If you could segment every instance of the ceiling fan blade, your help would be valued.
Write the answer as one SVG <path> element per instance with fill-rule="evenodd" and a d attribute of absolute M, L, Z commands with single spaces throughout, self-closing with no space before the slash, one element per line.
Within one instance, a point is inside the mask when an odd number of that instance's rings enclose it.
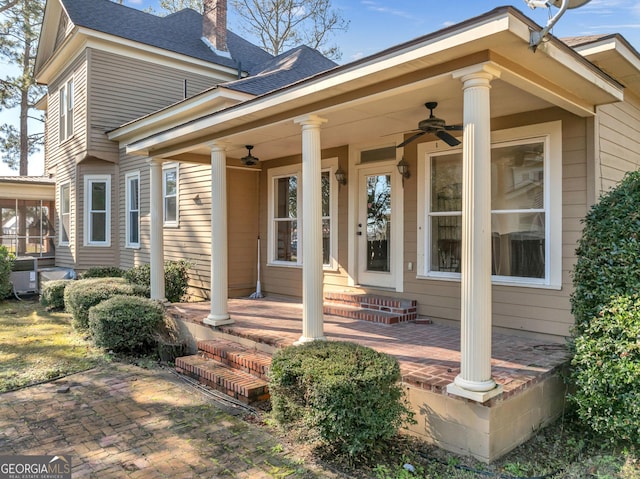
<path fill-rule="evenodd" d="M 443 127 L 448 131 L 463 131 L 463 125 L 450 125 Z"/>
<path fill-rule="evenodd" d="M 400 148 L 405 146 L 419 137 L 427 133 L 426 131 L 422 131 L 418 133 L 417 133 L 406 140 L 397 146 L 397 148 Z"/>
<path fill-rule="evenodd" d="M 456 146 L 460 144 L 461 142 L 457 139 L 445 131 L 443 130 L 437 130 L 439 131 L 435 132 L 436 136 L 445 142 L 450 146 Z"/>

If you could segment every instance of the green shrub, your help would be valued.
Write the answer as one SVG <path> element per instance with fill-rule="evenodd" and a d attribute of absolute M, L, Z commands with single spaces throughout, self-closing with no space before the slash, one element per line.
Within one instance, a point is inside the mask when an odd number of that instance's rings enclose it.
<path fill-rule="evenodd" d="M 112 350 L 116 352 L 143 354 L 155 347 L 155 335 L 163 321 L 164 308 L 157 302 L 146 298 L 126 295 L 116 295 L 90 308 L 88 324 L 96 345 Z"/>
<path fill-rule="evenodd" d="M 0 301 L 11 294 L 12 290 L 12 286 L 10 280 L 10 275 L 15 257 L 4 245 L 0 245 Z"/>
<path fill-rule="evenodd" d="M 181 260 L 179 261 L 166 261 L 164 265 L 165 281 L 165 293 L 166 299 L 170 302 L 179 302 L 186 293 L 188 286 L 188 276 L 187 272 L 191 265 L 188 261 Z M 151 276 L 149 264 L 144 264 L 127 270 L 123 275 L 131 282 L 144 287 L 150 290 L 150 280 Z"/>
<path fill-rule="evenodd" d="M 572 399 L 576 406 L 579 417 L 595 431 L 613 441 L 627 441 L 640 446 L 640 298 L 636 295 L 629 297 L 620 297 L 615 299 L 594 318 L 575 342 L 575 355 L 572 361 L 572 378 L 576 386 Z"/>
<path fill-rule="evenodd" d="M 40 303 L 48 310 L 62 310 L 65 308 L 64 299 L 64 293 L 66 286 L 74 280 L 66 279 L 61 279 L 59 280 L 53 280 L 43 283 L 40 299 Z"/>
<path fill-rule="evenodd" d="M 81 279 L 95 278 L 116 277 L 123 277 L 125 270 L 112 266 L 99 266 L 90 268 L 81 274 Z"/>
<path fill-rule="evenodd" d="M 572 312 L 575 318 L 575 334 L 580 335 L 588 326 L 591 320 L 599 315 L 601 309 L 607 305 L 613 297 L 630 295 L 636 291 L 640 282 L 640 172 L 636 171 L 627 174 L 617 186 L 601 197 L 598 203 L 594 205 L 584 220 L 584 229 L 576 251 L 577 261 L 573 271 L 574 292 L 571 297 Z"/>
<path fill-rule="evenodd" d="M 122 278 L 90 278 L 71 282 L 65 289 L 64 294 L 64 301 L 66 310 L 72 314 L 72 321 L 75 328 L 85 331 L 88 327 L 88 318 L 89 308 L 96 305 L 105 300 L 117 295 L 128 295 L 145 296 L 145 289 L 133 284 Z"/>
<path fill-rule="evenodd" d="M 269 385 L 274 418 L 281 425 L 294 428 L 305 428 L 321 443 L 340 455 L 358 458 L 371 451 L 383 441 L 397 434 L 398 428 L 408 422 L 414 422 L 412 413 L 408 408 L 399 382 L 401 378 L 399 366 L 395 358 L 352 343 L 317 341 L 280 350 L 273 356 Z"/>

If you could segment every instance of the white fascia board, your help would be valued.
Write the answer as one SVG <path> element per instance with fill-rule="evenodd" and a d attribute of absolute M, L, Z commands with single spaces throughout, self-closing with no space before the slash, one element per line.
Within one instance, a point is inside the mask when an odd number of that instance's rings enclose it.
<path fill-rule="evenodd" d="M 243 102 L 255 97 L 254 95 L 236 91 L 222 87 L 218 87 L 206 93 L 202 93 L 127 124 L 107 133 L 108 140 L 117 141 L 135 141 L 149 135 L 153 129 L 167 128 L 173 125 L 180 124 L 186 117 L 191 118 L 199 113 L 210 113 L 218 109 L 222 109 L 231 105 Z"/>
<path fill-rule="evenodd" d="M 589 67 L 587 63 L 575 58 L 566 48 L 560 48 L 552 42 L 543 42 L 538 49 L 539 52 L 543 52 L 560 64 L 570 69 L 583 78 L 596 86 L 612 97 L 612 101 L 623 101 L 623 90 L 621 86 L 612 79 L 609 79 L 602 74 L 598 73 L 595 69 Z"/>
<path fill-rule="evenodd" d="M 575 47 L 575 50 L 583 56 L 587 58 L 593 55 L 610 51 L 614 51 L 618 54 L 636 70 L 640 72 L 640 58 L 637 53 L 633 51 L 626 45 L 616 37 L 606 39 L 582 46 Z"/>
<path fill-rule="evenodd" d="M 255 115 L 263 117 L 271 114 L 270 109 L 280 107 L 289 102 L 298 101 L 302 98 L 318 95 L 325 91 L 371 76 L 379 75 L 385 71 L 394 71 L 401 65 L 421 57 L 430 56 L 465 43 L 475 41 L 479 38 L 496 34 L 509 28 L 509 15 L 504 15 L 478 25 L 466 26 L 460 31 L 454 31 L 442 38 L 426 39 L 422 46 L 410 46 L 400 51 L 392 51 L 380 57 L 375 57 L 364 64 L 357 63 L 352 67 L 313 81 L 307 82 L 249 102 L 245 105 L 239 105 L 227 111 L 195 121 L 183 126 L 144 139 L 127 146 L 127 153 L 148 153 L 149 149 L 157 144 L 207 128 L 222 124 L 235 119 Z"/>

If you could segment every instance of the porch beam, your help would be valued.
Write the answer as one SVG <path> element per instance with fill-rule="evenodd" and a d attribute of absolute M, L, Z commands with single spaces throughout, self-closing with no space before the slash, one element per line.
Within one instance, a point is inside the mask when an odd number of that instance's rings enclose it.
<path fill-rule="evenodd" d="M 163 160 L 159 158 L 151 158 L 147 161 L 150 166 L 150 277 L 150 295 L 151 299 L 158 300 L 166 303 L 164 269 L 163 221 L 163 180 L 162 176 Z"/>
<path fill-rule="evenodd" d="M 228 256 L 227 195 L 226 156 L 226 144 L 222 142 L 214 142 L 209 145 L 211 149 L 211 269 L 210 314 L 204 319 L 204 323 L 214 326 L 229 324 L 234 322 L 230 317 L 228 311 Z"/>
<path fill-rule="evenodd" d="M 303 329 L 302 334 L 296 344 L 300 344 L 317 340 L 325 340 L 323 324 L 323 267 L 322 244 L 322 196 L 321 173 L 321 141 L 320 128 L 327 120 L 315 115 L 306 115 L 295 120 L 302 128 L 302 215 L 297 217 L 302 218 L 302 271 Z"/>
<path fill-rule="evenodd" d="M 502 392 L 491 376 L 492 298 L 491 273 L 491 144 L 490 94 L 491 81 L 500 76 L 499 70 L 485 64 L 457 72 L 454 76 L 461 79 L 464 94 L 463 175 L 461 288 L 461 372 L 447 388 L 448 393 L 483 402 Z"/>

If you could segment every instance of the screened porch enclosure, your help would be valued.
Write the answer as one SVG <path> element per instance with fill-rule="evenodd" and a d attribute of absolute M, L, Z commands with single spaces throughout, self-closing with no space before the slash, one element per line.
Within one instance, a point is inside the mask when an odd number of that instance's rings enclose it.
<path fill-rule="evenodd" d="M 54 209 L 54 200 L 34 200 L 0 199 L 0 216 L 2 223 L 2 230 L 0 236 L 0 244 L 7 248 L 11 253 L 17 257 L 31 256 L 32 257 L 51 258 L 55 256 L 55 238 L 53 213 Z"/>

